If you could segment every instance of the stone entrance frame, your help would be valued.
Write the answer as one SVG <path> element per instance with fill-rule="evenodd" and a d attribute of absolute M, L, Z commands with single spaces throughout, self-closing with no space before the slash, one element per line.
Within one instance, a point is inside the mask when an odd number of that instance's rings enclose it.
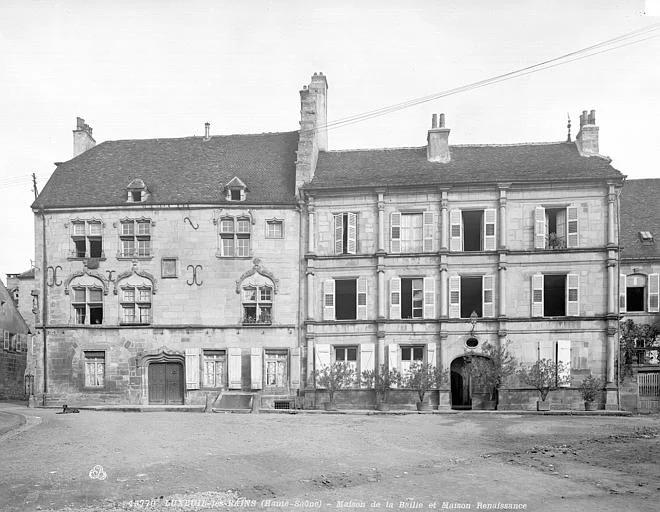
<path fill-rule="evenodd" d="M 163 346 L 156 350 L 147 352 L 140 357 L 138 361 L 138 374 L 141 378 L 140 393 L 141 397 L 140 402 L 141 405 L 149 405 L 149 395 L 148 368 L 151 363 L 180 363 L 184 374 L 183 382 L 184 384 L 182 391 L 185 405 L 188 399 L 185 387 L 185 358 L 183 353 L 173 350 Z"/>

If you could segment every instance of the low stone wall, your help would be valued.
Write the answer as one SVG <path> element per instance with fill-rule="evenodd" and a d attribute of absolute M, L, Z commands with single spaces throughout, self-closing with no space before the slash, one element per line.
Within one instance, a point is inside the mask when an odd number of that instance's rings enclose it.
<path fill-rule="evenodd" d="M 25 399 L 25 390 L 24 377 L 26 366 L 26 353 L 22 352 L 12 352 L 4 351 L 0 346 L 0 399 L 5 399 L 20 400 Z"/>

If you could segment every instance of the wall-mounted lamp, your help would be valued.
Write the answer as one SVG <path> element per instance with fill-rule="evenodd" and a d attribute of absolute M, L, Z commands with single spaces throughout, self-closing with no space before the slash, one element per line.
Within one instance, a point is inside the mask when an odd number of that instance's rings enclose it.
<path fill-rule="evenodd" d="M 470 315 L 469 320 L 472 326 L 471 329 L 471 334 L 473 334 L 479 317 L 474 309 Z"/>

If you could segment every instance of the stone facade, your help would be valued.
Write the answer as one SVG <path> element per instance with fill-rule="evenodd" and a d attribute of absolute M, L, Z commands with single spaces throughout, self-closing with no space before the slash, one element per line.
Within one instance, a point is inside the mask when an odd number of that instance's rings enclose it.
<path fill-rule="evenodd" d="M 0 348 L 0 399 L 25 399 L 25 375 L 27 354 L 31 341 L 27 324 L 21 316 L 14 302 L 14 294 L 10 293 L 0 280 L 0 340 L 2 344 Z"/>

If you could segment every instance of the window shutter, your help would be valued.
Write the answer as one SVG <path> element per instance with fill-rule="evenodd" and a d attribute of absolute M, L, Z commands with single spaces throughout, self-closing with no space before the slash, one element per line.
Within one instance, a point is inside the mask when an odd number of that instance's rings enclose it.
<path fill-rule="evenodd" d="M 482 277 L 482 317 L 495 317 L 494 306 L 494 276 L 490 275 L 486 275 Z"/>
<path fill-rule="evenodd" d="M 375 344 L 371 343 L 364 343 L 360 345 L 360 371 L 371 370 L 372 372 L 375 368 L 374 351 L 375 353 Z"/>
<path fill-rule="evenodd" d="M 23 335 L 19 333 L 19 334 L 16 335 L 16 350 L 17 352 L 21 352 L 22 350 L 22 339 Z"/>
<path fill-rule="evenodd" d="M 648 274 L 648 312 L 659 312 L 659 308 L 660 282 L 659 278 L 660 274 L 656 273 Z"/>
<path fill-rule="evenodd" d="M 367 306 L 367 298 L 368 294 L 367 279 L 366 277 L 362 277 L 357 280 L 357 320 L 366 320 L 368 311 Z"/>
<path fill-rule="evenodd" d="M 534 213 L 534 249 L 544 249 L 546 246 L 546 221 L 545 208 L 540 206 L 536 206 Z"/>
<path fill-rule="evenodd" d="M 579 305 L 579 275 L 575 274 L 568 274 L 566 280 L 566 312 L 567 316 L 578 316 L 580 308 Z"/>
<path fill-rule="evenodd" d="M 484 209 L 484 242 L 483 246 L 485 251 L 492 251 L 496 250 L 496 225 L 497 213 L 495 209 Z"/>
<path fill-rule="evenodd" d="M 423 212 L 423 252 L 432 252 L 434 247 L 433 241 L 434 227 L 434 216 L 433 212 Z"/>
<path fill-rule="evenodd" d="M 539 347 L 538 360 L 545 359 L 552 361 L 555 361 L 555 342 L 553 341 L 543 340 L 539 342 Z"/>
<path fill-rule="evenodd" d="M 563 363 L 565 367 L 564 371 L 559 375 L 567 379 L 567 381 L 561 384 L 561 387 L 570 387 L 570 380 L 569 382 L 571 367 L 571 340 L 558 340 L 557 343 L 557 363 Z"/>
<path fill-rule="evenodd" d="M 462 237 L 461 210 L 454 209 L 450 211 L 450 250 L 455 252 L 462 251 L 463 246 Z"/>
<path fill-rule="evenodd" d="M 626 274 L 620 274 L 619 289 L 619 312 L 626 312 L 627 308 L 627 291 Z"/>
<path fill-rule="evenodd" d="M 241 188 L 240 191 L 239 197 L 240 201 L 245 201 L 246 197 L 246 193 L 245 189 Z"/>
<path fill-rule="evenodd" d="M 460 312 L 461 298 L 461 280 L 460 276 L 450 276 L 449 281 L 449 318 L 460 318 L 461 310 Z"/>
<path fill-rule="evenodd" d="M 388 367 L 390 371 L 398 370 L 398 345 L 393 343 L 388 346 Z M 395 388 L 397 384 L 393 383 L 391 387 Z"/>
<path fill-rule="evenodd" d="M 390 218 L 391 237 L 390 242 L 390 253 L 401 253 L 401 214 L 398 212 L 392 212 Z"/>
<path fill-rule="evenodd" d="M 300 348 L 298 347 L 292 349 L 290 353 L 290 366 L 289 370 L 290 380 L 290 387 L 293 389 L 300 389 L 301 369 L 300 365 L 301 363 L 301 359 Z"/>
<path fill-rule="evenodd" d="M 335 214 L 334 217 L 335 251 L 335 254 L 343 254 L 343 214 Z"/>
<path fill-rule="evenodd" d="M 324 368 L 330 366 L 330 344 L 316 344 L 315 347 L 315 370 L 320 371 Z"/>
<path fill-rule="evenodd" d="M 10 334 L 9 331 L 4 331 L 4 332 L 3 346 L 4 350 L 9 351 L 10 342 L 9 335 Z"/>
<path fill-rule="evenodd" d="M 398 277 L 393 277 L 390 281 L 390 319 L 401 319 L 401 279 Z"/>
<path fill-rule="evenodd" d="M 433 342 L 429 342 L 427 345 L 427 363 L 435 367 L 437 367 L 436 352 L 437 354 L 437 343 Z"/>
<path fill-rule="evenodd" d="M 227 352 L 228 354 L 228 389 L 241 389 L 242 385 L 241 367 L 242 365 L 241 348 L 228 348 Z"/>
<path fill-rule="evenodd" d="M 347 249 L 347 254 L 356 254 L 357 250 L 357 214 L 353 213 L 348 213 L 347 216 L 348 220 Z"/>
<path fill-rule="evenodd" d="M 323 320 L 335 320 L 335 281 L 332 279 L 325 279 L 323 287 Z"/>
<path fill-rule="evenodd" d="M 435 308 L 435 277 L 425 277 L 423 280 L 424 293 L 423 306 L 423 314 L 424 318 L 428 319 L 432 319 L 436 317 Z"/>
<path fill-rule="evenodd" d="M 261 389 L 263 377 L 262 378 L 263 364 L 263 355 L 261 347 L 252 347 L 251 350 L 251 389 Z"/>
<path fill-rule="evenodd" d="M 578 247 L 579 243 L 578 207 L 567 207 L 567 247 L 571 248 Z"/>
<path fill-rule="evenodd" d="M 185 363 L 186 385 L 186 389 L 191 390 L 200 389 L 200 358 L 201 348 L 187 348 L 185 351 Z"/>
<path fill-rule="evenodd" d="M 532 276 L 531 305 L 531 317 L 542 317 L 544 313 L 544 278 L 543 274 L 536 274 Z"/>

